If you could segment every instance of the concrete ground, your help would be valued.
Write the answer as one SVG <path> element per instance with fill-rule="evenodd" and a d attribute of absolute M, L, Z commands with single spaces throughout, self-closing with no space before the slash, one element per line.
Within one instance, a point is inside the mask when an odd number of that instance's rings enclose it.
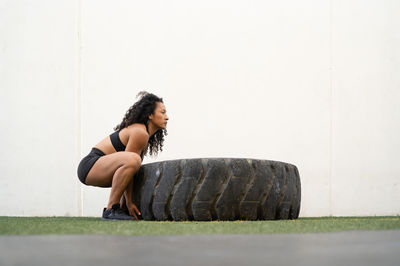
<path fill-rule="evenodd" d="M 293 234 L 269 235 L 238 235 L 164 236 L 112 236 L 90 235 L 73 235 L 61 236 L 57 235 L 23 236 L 0 236 L 0 266 L 13 265 L 48 266 L 75 265 L 95 266 L 108 265 L 114 266 L 123 265 L 169 265 L 173 266 L 186 265 L 227 265 L 231 266 L 242 265 L 254 266 L 259 265 L 294 265 L 298 266 L 323 265 L 334 265 L 369 266 L 400 265 L 400 230 L 393 231 L 353 231 L 334 233 Z"/>

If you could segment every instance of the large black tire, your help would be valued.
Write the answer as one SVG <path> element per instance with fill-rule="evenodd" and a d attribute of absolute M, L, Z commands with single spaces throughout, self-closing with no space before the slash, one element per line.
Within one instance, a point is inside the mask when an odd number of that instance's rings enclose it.
<path fill-rule="evenodd" d="M 206 158 L 202 159 L 184 159 L 158 162 L 143 165 L 134 178 L 134 187 L 133 200 L 140 210 L 144 220 L 196 220 L 200 221 L 221 220 L 259 220 L 292 219 L 298 218 L 301 198 L 301 187 L 298 169 L 295 165 L 282 162 L 265 160 L 245 159 Z"/>

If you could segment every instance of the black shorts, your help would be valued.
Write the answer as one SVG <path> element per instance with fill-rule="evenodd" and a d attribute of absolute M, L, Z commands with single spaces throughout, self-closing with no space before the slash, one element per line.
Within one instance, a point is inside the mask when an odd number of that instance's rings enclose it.
<path fill-rule="evenodd" d="M 86 184 L 85 181 L 88 174 L 90 170 L 93 166 L 95 163 L 100 157 L 105 155 L 102 151 L 96 148 L 92 148 L 91 152 L 85 157 L 82 159 L 78 167 L 77 172 L 79 179 L 83 184 Z"/>

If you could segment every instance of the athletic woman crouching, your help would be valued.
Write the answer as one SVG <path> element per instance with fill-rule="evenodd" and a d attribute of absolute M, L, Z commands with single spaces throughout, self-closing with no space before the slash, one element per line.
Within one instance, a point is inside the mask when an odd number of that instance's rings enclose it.
<path fill-rule="evenodd" d="M 111 190 L 107 207 L 103 211 L 102 220 L 128 220 L 139 219 L 140 212 L 132 201 L 133 181 L 133 177 L 140 167 L 144 156 L 149 152 L 150 155 L 155 155 L 162 150 L 164 138 L 167 134 L 166 129 L 168 118 L 164 104 L 162 99 L 153 94 L 141 91 L 138 95 L 140 98 L 126 113 L 121 123 L 114 128 L 115 132 L 105 138 L 92 148 L 91 152 L 85 157 L 81 161 L 78 167 L 78 177 L 83 184 L 91 186 L 106 187 L 111 187 Z M 124 211 L 122 207 L 125 201 L 128 212 Z"/>

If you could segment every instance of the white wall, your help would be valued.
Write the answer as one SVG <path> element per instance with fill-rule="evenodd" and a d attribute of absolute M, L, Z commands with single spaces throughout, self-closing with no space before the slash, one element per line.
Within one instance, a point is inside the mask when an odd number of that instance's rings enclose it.
<path fill-rule="evenodd" d="M 332 10 L 333 15 L 332 40 L 332 66 L 333 70 L 332 79 L 332 150 L 331 211 L 332 215 L 369 215 L 400 214 L 400 165 L 398 161 L 400 154 L 400 110 L 399 106 L 400 94 L 400 16 L 400 1 L 335 1 Z"/>
<path fill-rule="evenodd" d="M 84 186 L 77 182 L 76 169 L 79 160 L 102 138 L 109 134 L 135 100 L 138 91 L 145 89 L 164 98 L 170 119 L 164 152 L 157 158 L 146 158 L 144 163 L 159 160 L 202 157 L 242 157 L 286 161 L 298 166 L 302 182 L 302 199 L 301 216 L 352 215 L 400 215 L 399 164 L 395 163 L 400 154 L 400 111 L 397 103 L 400 98 L 400 79 L 399 72 L 400 48 L 399 19 L 400 5 L 398 1 L 340 1 L 336 0 L 270 1 L 107 1 L 81 0 L 76 2 L 64 1 L 0 1 L 0 61 L 1 117 L 4 126 L 0 136 L 3 148 L 0 165 L 3 170 L 0 186 L 0 215 L 72 215 L 99 216 L 107 200 L 109 190 Z"/>
<path fill-rule="evenodd" d="M 69 1 L 0 1 L 0 87 L 1 91 L 0 106 L 1 131 L 0 136 L 2 150 L 0 164 L 0 215 L 80 215 L 78 200 L 80 196 L 75 176 L 76 170 L 78 131 L 76 127 L 77 112 L 76 91 L 77 83 L 78 49 L 76 17 L 78 10 L 76 3 Z"/>

